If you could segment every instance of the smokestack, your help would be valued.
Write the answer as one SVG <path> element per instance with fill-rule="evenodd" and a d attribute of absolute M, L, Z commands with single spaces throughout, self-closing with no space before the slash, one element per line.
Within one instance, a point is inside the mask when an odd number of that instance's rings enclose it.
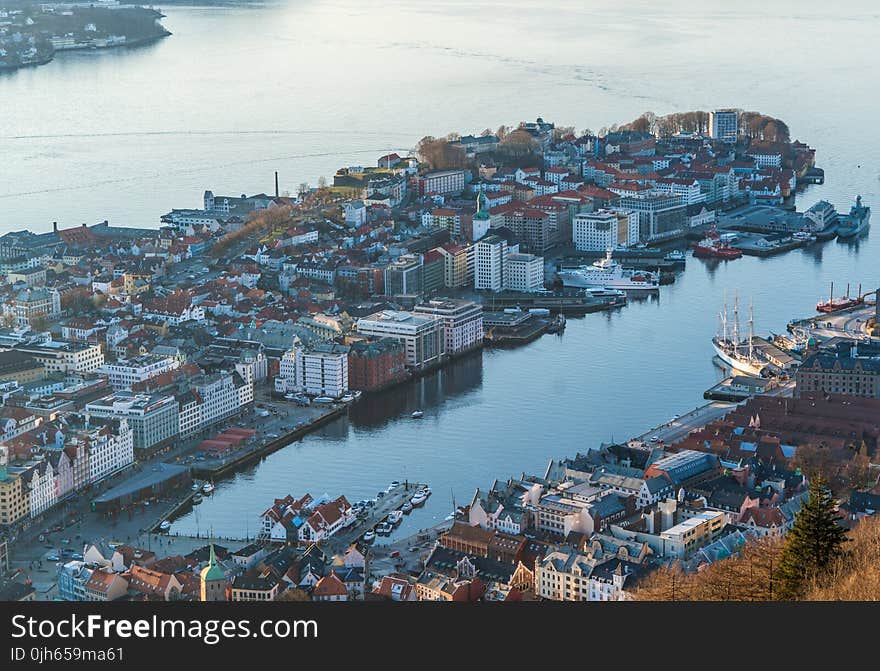
<path fill-rule="evenodd" d="M 278 171 L 275 171 L 275 197 L 278 198 L 279 196 L 279 184 Z"/>
<path fill-rule="evenodd" d="M 53 232 L 56 233 L 58 232 L 58 225 L 57 221 L 54 221 L 53 224 Z"/>

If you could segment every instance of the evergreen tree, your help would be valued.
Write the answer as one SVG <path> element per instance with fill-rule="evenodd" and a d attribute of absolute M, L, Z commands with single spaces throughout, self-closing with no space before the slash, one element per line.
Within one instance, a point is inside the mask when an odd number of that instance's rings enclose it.
<path fill-rule="evenodd" d="M 833 561 L 844 554 L 843 544 L 847 541 L 845 529 L 837 524 L 834 501 L 830 491 L 820 476 L 811 481 L 809 498 L 798 513 L 794 523 L 786 538 L 786 542 L 778 568 L 778 587 L 775 595 L 781 599 L 795 599 L 802 595 L 808 579 L 821 574 Z"/>

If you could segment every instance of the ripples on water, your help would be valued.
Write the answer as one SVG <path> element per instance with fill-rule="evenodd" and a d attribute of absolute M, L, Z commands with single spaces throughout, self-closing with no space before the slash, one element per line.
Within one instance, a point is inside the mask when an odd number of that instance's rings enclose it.
<path fill-rule="evenodd" d="M 147 226 L 172 207 L 198 207 L 204 189 L 230 193 L 270 191 L 276 169 L 284 190 L 331 175 L 339 165 L 370 163 L 387 150 L 406 151 L 423 135 L 475 131 L 537 117 L 595 130 L 642 114 L 737 105 L 784 118 L 795 136 L 814 146 L 828 181 L 798 198 L 801 208 L 826 197 L 844 211 L 858 192 L 877 210 L 880 147 L 874 133 L 878 96 L 874 82 L 876 8 L 869 2 L 850 2 L 845 17 L 833 6 L 805 7 L 804 3 L 704 2 L 696 14 L 688 2 L 565 2 L 549 11 L 544 3 L 476 3 L 452 0 L 439 5 L 406 1 L 377 6 L 340 0 L 238 8 L 165 8 L 172 37 L 138 49 L 63 55 L 47 66 L 0 75 L 0 233 L 23 228 L 49 230 L 53 220 L 64 226 L 110 219 L 113 224 Z M 810 313 L 829 283 L 879 285 L 876 216 L 874 235 L 852 245 L 834 242 L 774 258 L 711 264 L 689 257 L 687 270 L 655 300 L 634 301 L 624 309 L 569 320 L 566 331 L 515 350 L 489 350 L 355 406 L 349 419 L 339 420 L 229 479 L 191 513 L 174 524 L 177 531 L 241 535 L 254 533 L 258 515 L 277 496 L 303 492 L 369 498 L 393 479 L 427 480 L 435 493 L 424 507 L 405 519 L 404 533 L 440 520 L 457 504 L 469 503 L 475 488 L 524 471 L 542 473 L 549 460 L 643 431 L 701 403 L 703 390 L 720 378 L 709 346 L 724 288 L 754 300 L 757 331 L 782 331 L 789 318 Z M 424 420 L 409 419 L 416 408 L 426 411 Z"/>

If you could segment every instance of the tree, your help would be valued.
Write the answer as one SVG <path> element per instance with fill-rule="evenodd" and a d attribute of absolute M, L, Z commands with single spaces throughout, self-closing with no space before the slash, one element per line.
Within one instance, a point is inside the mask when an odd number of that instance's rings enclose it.
<path fill-rule="evenodd" d="M 284 591 L 277 597 L 276 601 L 289 602 L 302 602 L 311 601 L 311 600 L 308 594 L 299 588 L 292 588 Z"/>
<path fill-rule="evenodd" d="M 310 187 L 308 183 L 304 182 L 299 184 L 297 193 L 300 198 L 302 198 L 309 193 Z"/>
<path fill-rule="evenodd" d="M 776 597 L 782 599 L 795 599 L 802 596 L 809 580 L 821 577 L 827 568 L 845 554 L 843 546 L 847 539 L 845 529 L 837 523 L 835 504 L 830 491 L 820 476 L 811 482 L 808 500 L 797 514 L 794 524 L 788 533 L 778 568 L 778 586 Z"/>

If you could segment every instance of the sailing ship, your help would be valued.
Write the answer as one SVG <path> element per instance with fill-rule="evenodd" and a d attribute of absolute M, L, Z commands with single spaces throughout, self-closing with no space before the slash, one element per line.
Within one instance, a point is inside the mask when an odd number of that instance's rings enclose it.
<path fill-rule="evenodd" d="M 732 369 L 751 376 L 760 377 L 769 363 L 761 359 L 754 347 L 753 320 L 753 309 L 750 302 L 749 315 L 749 328 L 748 337 L 744 342 L 740 338 L 739 331 L 738 296 L 735 295 L 732 326 L 728 321 L 727 301 L 725 296 L 723 310 L 719 313 L 720 323 L 719 333 L 712 340 L 714 349 L 718 357 Z"/>

